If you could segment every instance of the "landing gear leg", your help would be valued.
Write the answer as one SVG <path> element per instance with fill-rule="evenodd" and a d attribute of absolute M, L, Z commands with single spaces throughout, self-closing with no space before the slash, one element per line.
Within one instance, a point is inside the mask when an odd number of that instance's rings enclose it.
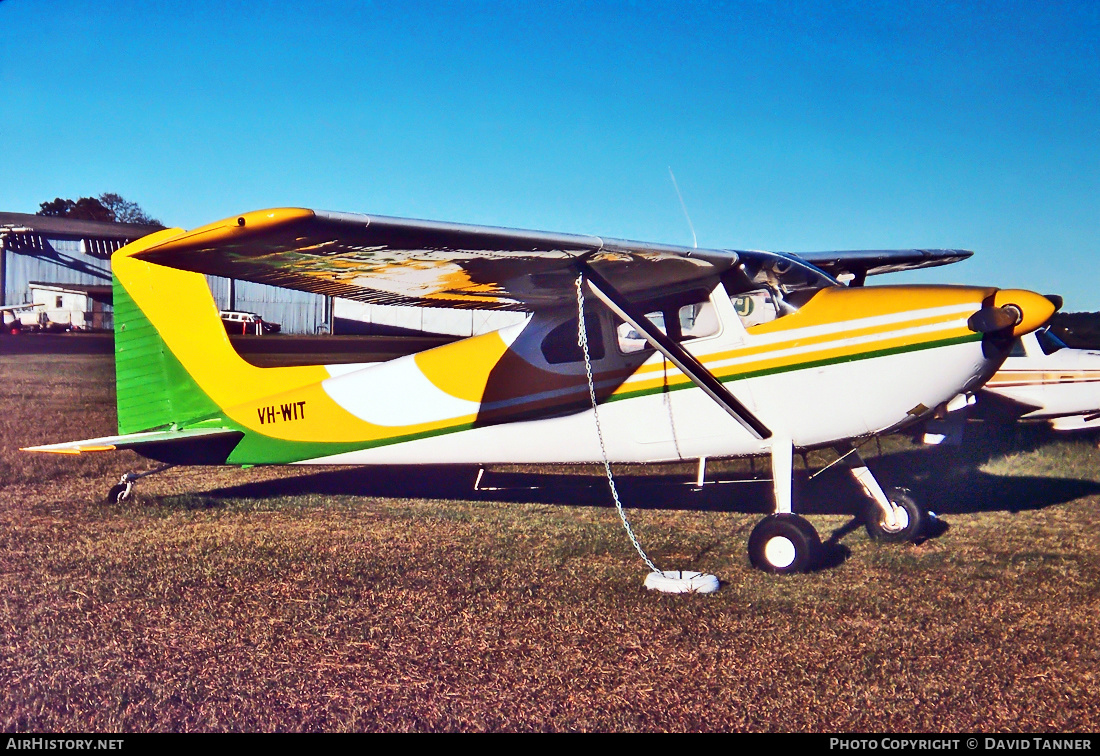
<path fill-rule="evenodd" d="M 930 513 L 915 502 L 906 488 L 883 489 L 854 447 L 837 447 L 836 451 L 840 454 L 855 479 L 863 489 L 869 500 L 865 515 L 865 526 L 869 536 L 874 540 L 885 542 L 914 542 L 920 539 L 930 518 Z"/>
<path fill-rule="evenodd" d="M 806 519 L 792 512 L 793 445 L 790 439 L 775 438 L 772 446 L 771 455 L 775 512 L 760 522 L 752 531 L 749 541 L 749 559 L 754 568 L 778 574 L 788 574 L 808 571 L 816 565 L 820 556 L 821 544 L 817 532 Z"/>
<path fill-rule="evenodd" d="M 166 464 L 154 469 L 140 473 L 126 473 L 121 476 L 119 482 L 110 488 L 106 499 L 108 503 L 116 504 L 121 503 L 129 498 L 132 492 L 135 482 L 140 479 L 166 470 L 176 466 L 173 464 Z"/>

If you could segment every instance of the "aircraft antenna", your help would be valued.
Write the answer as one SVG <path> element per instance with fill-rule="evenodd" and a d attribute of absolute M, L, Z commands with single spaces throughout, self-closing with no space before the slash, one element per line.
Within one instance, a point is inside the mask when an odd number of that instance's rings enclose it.
<path fill-rule="evenodd" d="M 698 249 L 696 233 L 686 207 L 671 167 L 670 165 L 668 169 L 674 188 L 676 192 L 682 209 L 692 234 L 693 240 L 693 248 Z"/>

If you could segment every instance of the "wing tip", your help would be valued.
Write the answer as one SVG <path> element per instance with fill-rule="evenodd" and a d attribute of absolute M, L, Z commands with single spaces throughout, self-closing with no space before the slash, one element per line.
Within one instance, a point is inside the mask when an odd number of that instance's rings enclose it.
<path fill-rule="evenodd" d="M 206 245 L 230 239 L 243 234 L 258 234 L 313 218 L 317 215 L 312 209 L 291 207 L 282 207 L 247 212 L 177 234 L 141 249 L 135 254 L 140 258 L 144 252 L 161 252 Z"/>

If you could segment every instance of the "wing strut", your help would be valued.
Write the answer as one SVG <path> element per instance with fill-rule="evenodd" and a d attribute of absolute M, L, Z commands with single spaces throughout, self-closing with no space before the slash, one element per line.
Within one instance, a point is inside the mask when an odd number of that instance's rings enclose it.
<path fill-rule="evenodd" d="M 729 414 L 757 438 L 766 439 L 771 437 L 771 431 L 727 390 L 723 384 L 700 362 L 681 345 L 668 337 L 641 313 L 601 275 L 583 260 L 579 259 L 576 263 L 594 294 L 619 316 L 645 337 L 650 344 L 662 354 Z"/>

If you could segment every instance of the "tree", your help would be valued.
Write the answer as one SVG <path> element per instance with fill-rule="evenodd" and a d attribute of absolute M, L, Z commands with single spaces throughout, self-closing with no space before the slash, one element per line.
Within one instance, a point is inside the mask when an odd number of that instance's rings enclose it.
<path fill-rule="evenodd" d="M 111 222 L 115 221 L 113 212 L 107 208 L 97 199 L 88 197 L 83 197 L 77 200 L 67 217 L 75 219 Z"/>
<path fill-rule="evenodd" d="M 51 201 L 41 203 L 38 215 L 76 219 L 152 225 L 164 225 L 143 211 L 138 204 L 127 200 L 117 193 L 103 193 L 96 198 L 90 197 L 82 197 L 76 200 L 57 198 Z"/>
<path fill-rule="evenodd" d="M 117 193 L 103 193 L 98 196 L 99 203 L 112 212 L 116 222 L 152 225 L 162 225 L 160 221 L 149 216 L 137 203 L 126 200 Z"/>
<path fill-rule="evenodd" d="M 56 198 L 52 201 L 41 203 L 37 215 L 53 217 L 67 217 L 75 205 L 75 202 L 68 199 Z"/>

